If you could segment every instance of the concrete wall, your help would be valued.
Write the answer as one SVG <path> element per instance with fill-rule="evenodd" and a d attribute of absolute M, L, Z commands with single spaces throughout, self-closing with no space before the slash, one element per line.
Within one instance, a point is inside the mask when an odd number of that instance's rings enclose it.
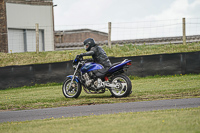
<path fill-rule="evenodd" d="M 132 60 L 132 65 L 131 65 L 126 73 L 128 75 L 140 76 L 141 77 L 156 75 L 172 75 L 179 74 L 200 73 L 200 52 L 192 52 L 190 53 L 165 54 L 163 54 L 144 56 L 121 57 L 115 58 L 110 57 L 111 62 L 113 63 L 121 61 L 125 58 Z M 68 61 L 66 62 L 54 63 L 34 65 L 14 66 L 0 67 L 0 89 L 5 89 L 11 87 L 18 87 L 44 83 L 43 84 L 50 82 L 55 82 L 62 83 L 65 79 L 67 75 L 71 75 L 73 74 L 72 61 Z"/>
<path fill-rule="evenodd" d="M 54 28 L 53 21 L 53 9 L 52 5 L 36 5 L 36 3 L 30 4 L 32 3 L 6 3 L 7 22 L 7 28 L 16 29 L 35 29 L 35 24 L 38 23 L 39 23 L 39 28 L 40 30 L 44 30 L 44 36 L 45 40 L 44 41 L 45 47 L 45 51 L 53 51 L 54 49 L 54 31 L 53 26 Z"/>

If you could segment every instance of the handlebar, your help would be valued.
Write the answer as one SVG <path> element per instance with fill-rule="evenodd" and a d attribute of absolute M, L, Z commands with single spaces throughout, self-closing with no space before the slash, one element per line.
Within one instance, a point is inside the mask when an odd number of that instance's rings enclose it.
<path fill-rule="evenodd" d="M 84 63 L 89 62 L 93 62 L 93 59 L 85 59 L 84 61 L 83 56 L 77 55 L 74 60 L 73 63 L 75 65 L 79 63 L 77 62 L 82 62 L 83 60 Z"/>

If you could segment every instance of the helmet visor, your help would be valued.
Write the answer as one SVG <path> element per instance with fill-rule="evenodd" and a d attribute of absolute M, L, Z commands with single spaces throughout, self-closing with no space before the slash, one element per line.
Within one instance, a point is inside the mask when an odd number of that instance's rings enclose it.
<path fill-rule="evenodd" d="M 86 51 L 89 46 L 89 44 L 85 44 L 87 45 L 84 45 L 84 49 L 85 47 Z"/>

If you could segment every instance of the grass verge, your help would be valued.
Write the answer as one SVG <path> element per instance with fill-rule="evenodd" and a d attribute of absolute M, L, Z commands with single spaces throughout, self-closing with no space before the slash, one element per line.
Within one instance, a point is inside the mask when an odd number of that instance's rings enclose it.
<path fill-rule="evenodd" d="M 13 65 L 18 65 L 37 64 L 48 63 L 57 62 L 61 62 L 71 60 L 73 60 L 77 54 L 87 52 L 83 49 L 80 50 L 73 50 L 61 51 L 43 52 L 39 52 L 41 53 L 37 54 L 34 52 L 14 53 L 0 53 L 0 67 L 8 66 Z M 110 50 L 107 46 L 103 46 L 103 47 L 106 52 L 108 56 L 121 57 L 131 56 L 148 55 L 156 54 L 171 53 L 187 52 L 191 52 L 200 51 L 200 43 L 191 43 L 186 45 L 180 44 L 175 44 L 155 45 L 141 45 L 139 46 L 130 44 L 126 44 L 123 46 L 114 45 Z"/>
<path fill-rule="evenodd" d="M 64 118 L 56 119 L 52 118 L 48 119 L 19 122 L 14 122 L 0 123 L 0 132 L 16 132 L 21 133 L 26 132 L 33 133 L 37 132 L 38 133 L 64 132 L 73 133 L 77 132 L 78 133 L 82 132 L 93 133 L 99 133 L 106 132 L 112 133 L 121 132 L 125 133 L 138 132 L 143 133 L 168 132 L 185 133 L 192 132 L 196 133 L 200 131 L 200 107 L 197 108 L 179 109 L 164 110 L 144 112 L 136 112 L 111 114 L 95 116 L 96 115 L 84 116 L 80 117 Z"/>
<path fill-rule="evenodd" d="M 13 89 L 0 90 L 0 111 L 11 110 L 33 109 L 40 108 L 55 107 L 68 106 L 87 105 L 96 104 L 113 103 L 132 102 L 136 101 L 157 100 L 166 99 L 187 98 L 200 97 L 200 74 L 196 75 L 182 75 L 164 76 L 160 76 L 141 78 L 132 78 L 133 93 L 129 97 L 121 98 L 116 98 L 110 97 L 110 92 L 108 91 L 103 94 L 87 94 L 82 91 L 81 95 L 76 99 L 65 98 L 62 93 L 62 84 L 53 83 L 55 84 L 38 85 L 30 87 L 12 88 Z"/>

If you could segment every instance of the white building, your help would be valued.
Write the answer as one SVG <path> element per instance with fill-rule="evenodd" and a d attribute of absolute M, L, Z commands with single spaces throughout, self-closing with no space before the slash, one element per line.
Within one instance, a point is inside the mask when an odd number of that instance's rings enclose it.
<path fill-rule="evenodd" d="M 36 23 L 40 24 L 39 25 L 39 51 L 53 51 L 54 49 L 54 23 L 53 8 L 53 4 L 52 0 L 6 0 L 6 6 L 7 28 L 8 49 L 8 53 L 21 52 L 32 52 L 36 51 L 36 31 L 35 33 Z"/>

